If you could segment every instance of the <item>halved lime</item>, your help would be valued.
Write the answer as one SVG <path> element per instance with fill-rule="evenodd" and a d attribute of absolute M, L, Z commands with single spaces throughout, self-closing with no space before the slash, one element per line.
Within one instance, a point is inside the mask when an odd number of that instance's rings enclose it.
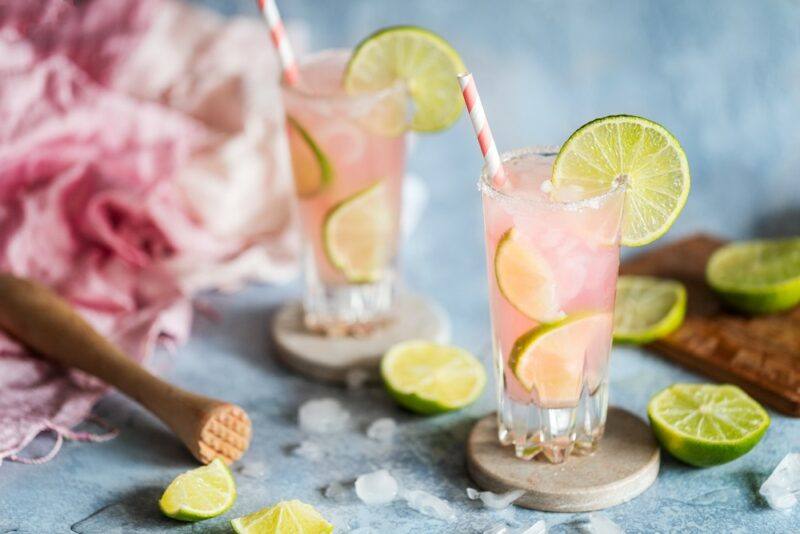
<path fill-rule="evenodd" d="M 282 501 L 271 507 L 263 509 L 249 515 L 232 520 L 231 525 L 236 533 L 241 534 L 327 534 L 333 533 L 333 526 L 328 522 L 311 506 L 298 500 Z"/>
<path fill-rule="evenodd" d="M 749 313 L 773 313 L 789 309 L 800 303 L 800 238 L 749 241 L 729 244 L 720 248 L 711 256 L 706 269 L 706 278 L 709 285 L 734 307 Z"/>
<path fill-rule="evenodd" d="M 342 273 L 350 283 L 370 283 L 379 279 L 389 261 L 392 250 L 393 222 L 385 183 L 380 181 L 345 199 L 330 209 L 323 222 L 323 237 L 324 249 L 331 264 Z"/>
<path fill-rule="evenodd" d="M 225 512 L 232 506 L 236 499 L 236 485 L 228 466 L 219 457 L 208 465 L 191 470 L 175 478 L 165 490 L 159 502 L 160 509 L 168 517 L 184 521 L 196 521 L 215 517 Z"/>
<path fill-rule="evenodd" d="M 463 109 L 463 103 L 456 75 L 466 70 L 460 57 L 450 44 L 432 31 L 413 26 L 396 26 L 380 30 L 366 38 L 357 45 L 347 66 L 344 78 L 344 87 L 348 93 L 371 92 L 390 87 L 399 81 L 404 81 L 416 108 L 410 125 L 414 131 L 438 131 L 451 126 L 459 117 Z"/>
<path fill-rule="evenodd" d="M 648 404 L 648 415 L 654 434 L 664 448 L 677 458 L 689 464 L 700 467 L 716 465 L 731 461 L 747 453 L 760 441 L 770 424 L 770 416 L 759 404 L 738 387 L 731 385 L 693 384 L 674 384 L 655 395 Z"/>
<path fill-rule="evenodd" d="M 486 380 L 486 376 L 483 366 L 478 359 L 466 350 L 452 346 L 438 344 L 422 340 L 412 340 L 395 345 L 383 357 L 381 363 L 381 375 L 389 393 L 401 405 L 413 411 L 424 414 L 434 414 L 463 408 L 476 400 L 483 390 Z"/>
<path fill-rule="evenodd" d="M 289 144 L 291 155 L 292 168 L 297 194 L 301 197 L 308 197 L 317 193 L 333 181 L 334 174 L 333 167 L 317 143 L 295 118 L 287 115 L 287 128 Z"/>
<path fill-rule="evenodd" d="M 511 228 L 499 240 L 495 253 L 494 264 L 495 276 L 500 292 L 512 306 L 529 318 L 539 322 L 548 322 L 558 319 L 560 314 L 559 310 L 553 273 L 547 263 L 530 244 L 526 242 L 515 228 Z"/>
<path fill-rule="evenodd" d="M 648 343 L 665 336 L 677 329 L 682 323 L 685 315 L 687 296 L 685 287 L 680 282 L 645 276 L 620 276 L 617 284 L 614 317 L 614 341 L 641 344 Z"/>
<path fill-rule="evenodd" d="M 609 190 L 622 179 L 627 185 L 622 229 L 622 245 L 639 246 L 653 242 L 667 232 L 685 205 L 690 187 L 690 176 L 687 158 L 676 138 L 660 125 L 644 118 L 625 115 L 617 115 L 594 120 L 575 131 L 562 147 L 554 163 L 552 182 L 555 188 L 581 189 L 587 197 L 597 195 Z"/>

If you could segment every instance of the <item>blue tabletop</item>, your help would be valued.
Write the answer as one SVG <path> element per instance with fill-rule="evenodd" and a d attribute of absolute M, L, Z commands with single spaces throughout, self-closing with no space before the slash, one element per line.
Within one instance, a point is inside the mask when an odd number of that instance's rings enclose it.
<path fill-rule="evenodd" d="M 800 233 L 800 37 L 800 5 L 795 2 L 695 1 L 532 1 L 520 2 L 355 0 L 349 3 L 289 0 L 280 3 L 286 20 L 303 18 L 312 30 L 313 47 L 349 46 L 377 27 L 400 23 L 424 24 L 448 37 L 474 72 L 500 147 L 559 143 L 581 123 L 599 116 L 620 112 L 644 115 L 665 125 L 683 142 L 692 168 L 693 190 L 683 214 L 665 240 L 702 230 L 733 238 Z M 396 408 L 379 387 L 352 391 L 314 383 L 289 372 L 276 362 L 267 327 L 277 305 L 299 293 L 299 284 L 282 287 L 253 287 L 233 296 L 204 296 L 221 314 L 219 321 L 197 317 L 190 342 L 174 357 L 159 353 L 154 360 L 163 375 L 179 385 L 241 404 L 250 414 L 257 433 L 244 463 L 266 465 L 263 475 L 238 475 L 239 499 L 226 516 L 190 526 L 163 519 L 155 502 L 172 477 L 196 464 L 160 422 L 120 395 L 110 394 L 95 411 L 122 430 L 120 437 L 103 444 L 68 443 L 54 461 L 39 467 L 5 462 L 0 469 L 0 532 L 48 533 L 227 532 L 227 520 L 283 499 L 298 498 L 315 506 L 342 531 L 409 533 L 479 532 L 501 521 L 520 527 L 544 518 L 552 532 L 572 532 L 586 515 L 545 513 L 513 508 L 503 513 L 486 511 L 466 497 L 465 438 L 475 420 L 493 409 L 491 386 L 477 404 L 462 412 L 429 418 L 415 416 Z M 429 183 L 430 201 L 403 254 L 406 284 L 435 298 L 451 315 L 454 341 L 489 361 L 489 326 L 480 204 L 475 184 L 481 159 L 469 124 L 463 120 L 447 133 L 420 137 L 408 166 Z M 768 509 L 757 489 L 785 454 L 797 448 L 800 422 L 770 411 L 773 423 L 762 442 L 749 454 L 727 465 L 702 470 L 688 467 L 665 454 L 657 483 L 635 500 L 603 512 L 629 532 L 787 532 L 800 530 L 800 507 L 786 514 Z M 459 520 L 451 525 L 419 514 L 400 502 L 371 508 L 353 499 L 339 504 L 325 498 L 320 488 L 384 466 L 407 488 L 426 490 L 453 503 Z M 644 417 L 646 403 L 653 393 L 674 382 L 704 380 L 646 350 L 615 346 L 612 357 L 611 402 Z M 336 396 L 355 417 L 352 429 L 324 440 L 325 458 L 313 463 L 290 454 L 291 448 L 305 438 L 296 425 L 297 407 L 307 399 Z M 376 418 L 389 416 L 399 421 L 399 434 L 389 447 L 367 440 L 363 429 Z M 209 2 L 222 12 L 257 14 L 249 1 Z"/>

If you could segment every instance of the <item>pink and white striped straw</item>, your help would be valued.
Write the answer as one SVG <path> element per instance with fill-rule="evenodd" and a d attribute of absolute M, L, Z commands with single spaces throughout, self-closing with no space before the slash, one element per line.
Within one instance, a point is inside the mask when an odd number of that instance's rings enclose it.
<path fill-rule="evenodd" d="M 466 106 L 483 155 L 485 159 L 492 184 L 496 188 L 502 187 L 506 183 L 507 177 L 504 169 L 484 111 L 473 77 L 471 73 L 464 73 L 457 76 Z"/>
<path fill-rule="evenodd" d="M 285 29 L 281 17 L 274 0 L 257 0 L 259 7 L 268 23 L 271 39 L 278 53 L 284 79 L 288 85 L 293 85 L 297 82 L 299 75 L 298 69 L 294 54 L 286 34 Z"/>

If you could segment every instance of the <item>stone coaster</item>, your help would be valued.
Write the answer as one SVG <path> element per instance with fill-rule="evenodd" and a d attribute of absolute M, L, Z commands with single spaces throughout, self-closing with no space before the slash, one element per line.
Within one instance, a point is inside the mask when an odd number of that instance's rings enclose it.
<path fill-rule="evenodd" d="M 377 379 L 379 363 L 382 356 L 390 347 L 399 342 L 411 339 L 425 339 L 442 343 L 450 342 L 450 322 L 441 307 L 423 296 L 407 293 L 397 297 L 394 318 L 386 325 L 363 337 L 327 337 L 307 330 L 303 324 L 302 305 L 299 301 L 290 301 L 284 304 L 275 316 L 272 326 L 272 334 L 278 349 L 278 356 L 287 366 L 300 373 L 315 379 L 326 381 L 346 382 L 348 371 L 363 369 L 369 379 Z"/>
<path fill-rule="evenodd" d="M 543 460 L 528 461 L 516 458 L 511 447 L 502 446 L 498 441 L 496 415 L 491 414 L 478 421 L 470 433 L 467 444 L 467 462 L 470 475 L 481 488 L 498 493 L 520 488 L 527 491 L 515 504 L 522 507 L 551 512 L 584 512 L 605 509 L 633 499 L 652 485 L 658 475 L 660 460 L 659 446 L 644 421 L 624 409 L 609 408 L 606 430 L 597 450 L 593 454 L 584 456 L 570 456 L 563 464 L 552 464 Z"/>

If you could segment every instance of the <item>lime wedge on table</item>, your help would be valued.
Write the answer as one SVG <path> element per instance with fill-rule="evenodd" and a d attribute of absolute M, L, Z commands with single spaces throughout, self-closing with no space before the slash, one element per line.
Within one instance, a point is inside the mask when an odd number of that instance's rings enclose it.
<path fill-rule="evenodd" d="M 639 246 L 653 242 L 667 232 L 684 207 L 690 188 L 690 176 L 687 158 L 676 138 L 660 125 L 646 119 L 634 116 L 618 115 L 595 120 L 579 128 L 563 145 L 554 163 L 552 182 L 556 188 L 581 188 L 588 197 L 610 190 L 619 179 L 627 183 L 622 232 L 622 245 Z"/>
<path fill-rule="evenodd" d="M 421 340 L 413 340 L 394 345 L 381 360 L 381 374 L 388 391 L 399 404 L 415 412 L 426 414 L 439 413 L 459 409 L 471 404 L 482 392 L 487 380 L 483 366 L 472 354 L 458 347 L 443 345 Z"/>
<path fill-rule="evenodd" d="M 559 312 L 553 273 L 546 262 L 533 247 L 527 244 L 516 229 L 511 228 L 500 239 L 495 252 L 494 265 L 495 275 L 499 290 L 507 301 L 519 311 L 529 318 L 541 322 L 548 322 L 559 318 Z"/>
<path fill-rule="evenodd" d="M 706 269 L 706 278 L 710 286 L 732 305 L 743 311 L 753 313 L 773 313 L 791 308 L 800 302 L 800 238 L 762 240 L 734 243 L 721 247 L 711 256 Z"/>
<path fill-rule="evenodd" d="M 508 365 L 522 386 L 529 391 L 535 390 L 540 402 L 547 407 L 571 405 L 578 401 L 583 381 L 587 358 L 591 357 L 587 352 L 587 347 L 604 352 L 609 349 L 611 320 L 611 313 L 579 313 L 567 317 L 555 323 L 542 325 L 534 328 L 516 340 L 509 357 Z"/>
<path fill-rule="evenodd" d="M 414 114 L 410 126 L 414 131 L 438 131 L 451 126 L 459 117 L 463 109 L 463 103 L 456 75 L 466 70 L 457 52 L 442 38 L 429 30 L 412 26 L 397 26 L 383 29 L 369 36 L 357 45 L 347 66 L 344 78 L 344 88 L 349 93 L 371 92 L 390 87 L 400 81 L 404 82 L 415 105 Z"/>
<path fill-rule="evenodd" d="M 166 489 L 159 501 L 159 507 L 166 516 L 183 521 L 195 521 L 215 517 L 225 512 L 232 506 L 236 499 L 236 489 L 235 482 L 228 468 L 223 461 L 218 458 L 208 465 L 191 470 L 175 478 Z"/>
<path fill-rule="evenodd" d="M 288 134 L 293 174 L 298 197 L 308 197 L 317 193 L 333 181 L 334 173 L 332 165 L 319 146 L 306 130 L 302 127 L 298 121 L 291 116 L 287 116 Z"/>
<path fill-rule="evenodd" d="M 266 508 L 243 517 L 237 518 L 230 522 L 236 534 L 329 534 L 333 532 L 333 526 L 324 519 L 313 507 L 298 500 L 280 501 L 276 506 Z"/>
<path fill-rule="evenodd" d="M 393 232 L 391 210 L 388 204 L 386 185 L 381 181 L 345 199 L 330 209 L 323 222 L 323 239 L 325 252 L 331 264 L 344 274 L 350 283 L 370 283 L 380 278 L 382 272 L 390 258 L 392 248 L 391 241 Z"/>
<path fill-rule="evenodd" d="M 730 385 L 694 384 L 674 384 L 655 395 L 648 404 L 648 414 L 652 428 L 661 445 L 675 457 L 694 466 L 703 467 L 729 462 L 745 454 L 759 442 L 771 422 L 769 416 L 761 406 L 738 387 Z"/>
<path fill-rule="evenodd" d="M 665 336 L 677 329 L 682 323 L 685 315 L 687 295 L 684 286 L 679 282 L 644 276 L 620 276 L 617 285 L 614 315 L 614 341 L 642 344 L 650 342 Z"/>

